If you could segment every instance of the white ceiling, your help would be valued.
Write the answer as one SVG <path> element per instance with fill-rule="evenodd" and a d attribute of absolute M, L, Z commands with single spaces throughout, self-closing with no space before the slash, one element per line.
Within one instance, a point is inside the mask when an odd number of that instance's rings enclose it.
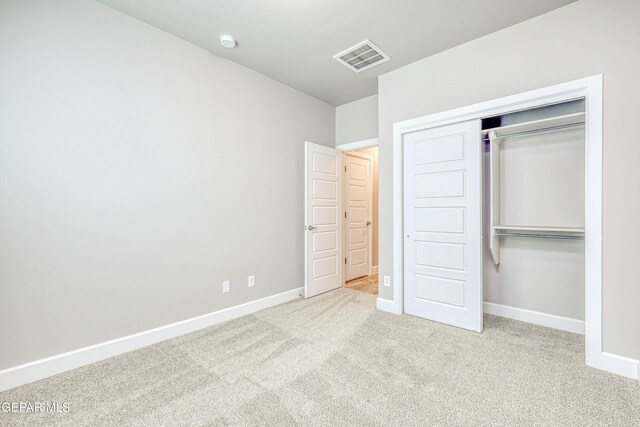
<path fill-rule="evenodd" d="M 228 59 L 243 65 L 308 94 L 334 105 L 339 105 L 377 93 L 377 76 L 420 59 L 555 9 L 576 0 L 179 0 L 97 0 L 103 3 Z M 368 38 L 391 57 L 390 61 L 357 74 L 331 58 L 336 54 Z M 221 34 L 231 34 L 238 40 L 238 47 L 232 50 L 222 48 L 218 39 Z"/>

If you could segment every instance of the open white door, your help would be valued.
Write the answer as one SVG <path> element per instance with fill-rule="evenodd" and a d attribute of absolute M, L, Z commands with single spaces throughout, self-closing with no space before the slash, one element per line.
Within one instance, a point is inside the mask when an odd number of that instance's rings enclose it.
<path fill-rule="evenodd" d="M 371 247 L 372 187 L 372 168 L 373 158 L 370 154 L 348 153 L 343 156 L 344 172 L 344 221 L 345 243 L 345 281 L 371 274 Z"/>
<path fill-rule="evenodd" d="M 467 329 L 481 332 L 483 327 L 482 292 L 482 229 L 481 190 L 482 186 L 481 165 L 482 146 L 480 119 L 405 134 L 403 143 L 404 161 L 404 309 L 406 313 Z"/>
<path fill-rule="evenodd" d="M 305 298 L 311 297 L 341 287 L 343 274 L 342 235 L 341 217 L 342 205 L 342 180 L 341 167 L 342 151 L 312 143 L 306 141 L 305 151 Z"/>

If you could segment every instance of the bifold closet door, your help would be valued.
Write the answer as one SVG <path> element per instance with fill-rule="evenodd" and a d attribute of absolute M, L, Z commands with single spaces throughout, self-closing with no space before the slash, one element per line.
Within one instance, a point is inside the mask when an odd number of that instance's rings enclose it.
<path fill-rule="evenodd" d="M 481 199 L 482 183 L 481 168 L 482 148 L 480 119 L 405 134 L 403 142 L 404 198 L 404 307 L 405 313 L 475 331 L 482 331 L 482 245 L 481 226 L 482 222 Z"/>

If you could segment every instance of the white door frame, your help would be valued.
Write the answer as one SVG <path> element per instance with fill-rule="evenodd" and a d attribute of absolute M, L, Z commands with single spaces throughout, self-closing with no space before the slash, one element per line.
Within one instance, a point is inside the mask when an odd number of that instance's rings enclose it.
<path fill-rule="evenodd" d="M 372 255 L 373 235 L 373 156 L 369 154 L 360 153 L 348 151 L 349 152 L 343 152 L 343 166 L 345 165 L 344 158 L 347 155 L 368 160 L 370 164 L 369 175 L 368 179 L 370 188 L 369 195 L 369 200 L 368 221 L 371 221 L 371 230 L 367 229 L 367 244 L 369 263 L 369 277 L 372 273 L 372 263 L 373 259 Z M 347 258 L 347 245 L 346 224 L 344 215 L 342 215 L 342 232 L 343 256 Z M 345 212 L 347 201 L 347 192 L 346 188 L 347 184 L 347 180 L 343 178 L 343 187 L 342 192 L 343 196 L 342 201 L 342 211 Z M 346 266 L 343 270 L 343 286 L 346 282 L 346 274 L 347 270 Z M 336 149 L 340 149 L 337 146 Z"/>
<path fill-rule="evenodd" d="M 379 146 L 378 145 L 378 138 L 373 138 L 371 139 L 363 140 L 339 145 L 335 146 L 335 148 L 344 152 L 356 151 L 357 150 L 375 147 Z"/>
<path fill-rule="evenodd" d="M 632 378 L 637 378 L 637 361 L 603 351 L 602 328 L 602 163 L 603 107 L 603 76 L 601 74 L 522 93 L 395 123 L 393 129 L 393 299 L 378 306 L 397 314 L 403 313 L 403 166 L 402 142 L 404 134 L 411 132 L 458 122 L 503 114 L 581 98 L 585 99 L 586 122 L 585 127 L 586 152 L 585 165 L 586 192 L 585 207 L 585 354 L 586 365 Z"/>
<path fill-rule="evenodd" d="M 342 151 L 346 153 L 347 152 L 376 147 L 378 147 L 379 143 L 378 137 L 374 138 L 363 140 L 337 145 L 335 148 Z M 372 266 L 371 274 L 378 274 L 378 265 Z M 371 258 L 372 256 L 372 249 L 371 251 Z M 374 273 L 374 266 L 376 271 Z M 378 224 L 375 225 L 378 226 Z M 343 232 L 344 235 L 344 229 Z"/>

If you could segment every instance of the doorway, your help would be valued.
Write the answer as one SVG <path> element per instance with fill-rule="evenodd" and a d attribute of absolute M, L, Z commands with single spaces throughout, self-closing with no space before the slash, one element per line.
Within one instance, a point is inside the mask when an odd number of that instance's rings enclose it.
<path fill-rule="evenodd" d="M 342 217 L 343 223 L 344 287 L 376 295 L 378 294 L 378 208 L 378 146 L 352 149 L 344 146 L 336 148 L 343 150 L 343 202 Z"/>
<path fill-rule="evenodd" d="M 374 138 L 338 146 L 333 148 L 305 141 L 305 223 L 304 227 L 305 269 L 304 297 L 309 298 L 342 287 L 378 295 L 378 139 Z"/>

